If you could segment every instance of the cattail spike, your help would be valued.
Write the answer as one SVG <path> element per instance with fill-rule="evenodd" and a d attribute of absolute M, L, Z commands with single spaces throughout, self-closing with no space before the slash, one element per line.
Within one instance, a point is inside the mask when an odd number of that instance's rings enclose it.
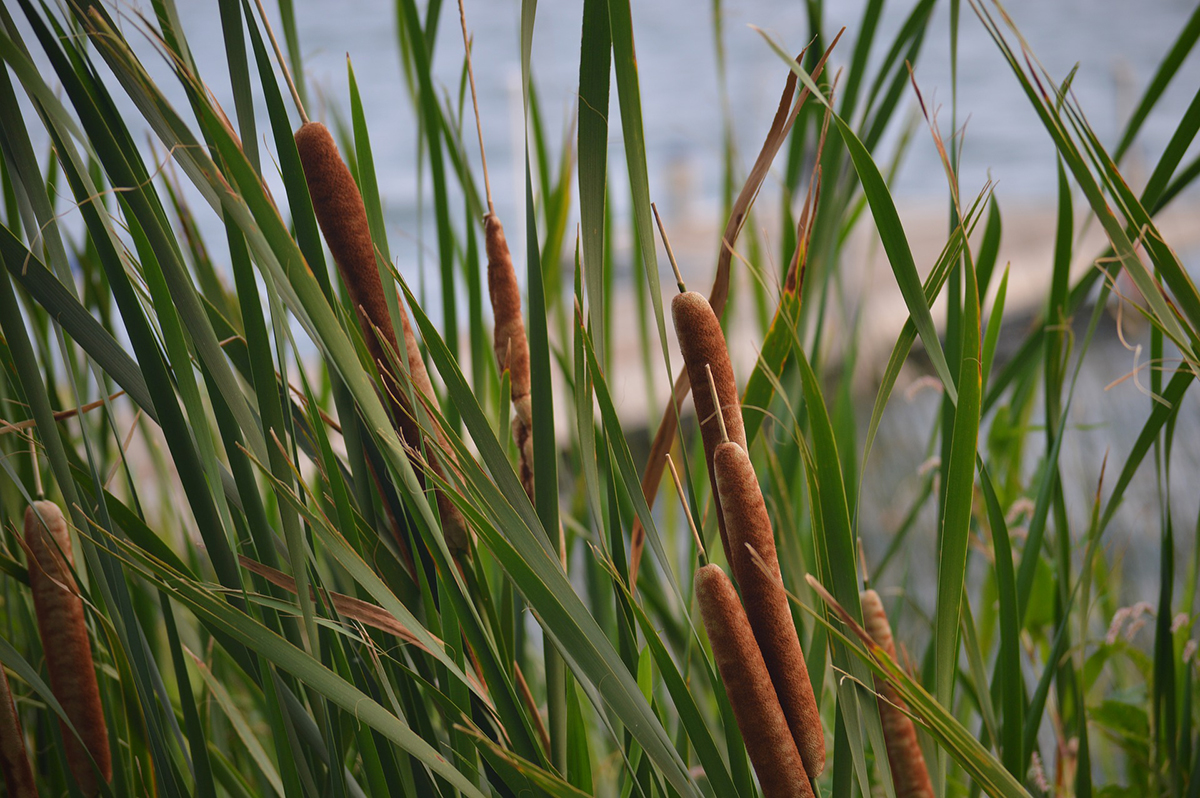
<path fill-rule="evenodd" d="M 772 684 L 772 680 L 744 609 L 730 580 L 718 565 L 708 564 L 697 570 L 694 580 L 694 589 L 718 670 L 765 798 L 812 798 L 813 794 L 809 778 Z"/>
<path fill-rule="evenodd" d="M 913 722 L 905 712 L 905 704 L 898 691 L 885 680 L 876 679 L 876 687 L 879 694 L 878 706 L 885 739 L 888 759 L 897 798 L 933 798 L 934 794 L 928 771 Z M 875 590 L 867 589 L 860 593 L 865 628 L 871 639 L 892 658 L 896 658 L 896 649 L 890 625 L 880 597 Z"/>
<path fill-rule="evenodd" d="M 493 345 L 499 368 L 508 370 L 510 375 L 510 396 L 515 411 L 512 426 L 513 436 L 519 451 L 519 475 L 529 499 L 534 502 L 531 377 L 529 345 L 522 315 L 521 296 L 502 223 L 493 212 L 485 217 L 485 242 L 488 261 L 487 271 L 489 294 L 494 316 L 494 330 Z"/>
<path fill-rule="evenodd" d="M 739 444 L 728 442 L 718 445 L 713 462 L 719 499 L 725 513 L 726 527 L 733 555 L 731 564 L 745 603 L 747 615 L 773 683 L 790 730 L 809 776 L 816 778 L 824 769 L 826 754 L 823 727 L 781 576 L 772 527 L 759 484 L 747 452 Z"/>
<path fill-rule="evenodd" d="M 67 765 L 82 794 L 88 798 L 99 794 L 102 782 L 112 782 L 112 767 L 107 728 L 102 707 L 82 600 L 73 573 L 73 555 L 65 517 L 58 506 L 49 501 L 38 501 L 26 509 L 24 520 L 24 537 L 27 548 L 29 581 L 51 689 L 76 731 L 61 723 Z"/>
<path fill-rule="evenodd" d="M 0 665 L 0 772 L 3 776 L 8 795 L 14 798 L 37 798 L 38 794 L 21 724 L 18 716 L 7 676 L 2 665 Z"/>
<path fill-rule="evenodd" d="M 403 362 L 378 264 L 362 197 L 327 128 L 321 123 L 310 122 L 301 126 L 294 136 L 317 219 L 357 314 L 369 354 L 380 372 L 395 427 L 407 449 L 420 451 L 422 433 L 413 407 L 397 376 L 393 362 Z M 409 378 L 419 394 L 432 404 L 436 403 L 436 397 L 419 351 L 405 304 L 397 297 L 400 322 L 409 369 Z M 467 550 L 470 532 L 462 513 L 442 491 L 435 492 L 445 540 L 452 549 Z M 437 447 L 430 446 L 428 466 L 441 476 L 446 476 L 445 461 L 453 462 L 450 448 L 442 438 Z"/>
<path fill-rule="evenodd" d="M 673 320 L 688 379 L 692 388 L 692 399 L 703 442 L 712 495 L 717 498 L 718 494 L 713 468 L 713 458 L 717 447 L 727 438 L 743 448 L 747 446 L 737 387 L 725 338 L 718 319 L 707 297 L 697 292 L 689 291 L 675 296 L 671 302 Z M 719 534 L 727 561 L 733 563 L 723 509 L 718 497 L 715 502 Z M 711 389 L 716 384 L 716 399 Z M 702 389 L 707 381 L 710 390 Z M 709 370 L 713 379 L 709 382 Z M 726 430 L 722 434 L 721 423 Z"/>

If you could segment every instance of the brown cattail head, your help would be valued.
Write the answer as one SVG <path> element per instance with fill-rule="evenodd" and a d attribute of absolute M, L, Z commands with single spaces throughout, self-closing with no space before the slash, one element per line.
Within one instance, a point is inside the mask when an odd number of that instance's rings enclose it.
<path fill-rule="evenodd" d="M 3 775 L 8 795 L 14 798 L 37 798 L 38 794 L 21 726 L 6 673 L 0 665 L 0 771 Z"/>
<path fill-rule="evenodd" d="M 530 403 L 531 384 L 529 347 L 522 314 L 521 297 L 512 260 L 502 224 L 495 214 L 490 213 L 484 217 L 487 259 L 489 295 L 495 318 L 494 349 L 499 366 L 510 371 L 511 398 L 518 415 L 529 424 L 532 419 Z"/>
<path fill-rule="evenodd" d="M 369 354 L 384 378 L 394 417 L 408 446 L 417 446 L 418 429 L 393 373 L 392 358 L 400 356 L 376 259 L 365 208 L 361 195 L 327 128 L 321 123 L 307 122 L 295 133 L 295 140 L 317 219 L 345 284 L 351 302 L 359 319 Z"/>
<path fill-rule="evenodd" d="M 780 573 L 773 532 L 759 484 L 748 455 L 740 445 L 731 441 L 719 445 L 714 453 L 713 468 L 721 505 L 724 509 L 730 543 L 733 550 L 733 568 L 742 592 L 747 615 L 807 772 L 814 779 L 824 770 L 826 753 L 823 727 Z"/>
<path fill-rule="evenodd" d="M 876 687 L 879 694 L 878 706 L 886 744 L 888 759 L 897 798 L 933 798 L 934 792 L 913 721 L 904 711 L 905 705 L 898 692 L 885 680 L 876 679 Z M 865 629 L 875 643 L 881 647 L 892 659 L 897 654 L 889 622 L 879 595 L 874 589 L 867 589 L 860 594 Z"/>
<path fill-rule="evenodd" d="M 511 257 L 502 224 L 496 214 L 490 213 L 484 216 L 489 294 L 495 320 L 494 349 L 501 372 L 508 369 L 510 376 L 510 393 L 515 413 L 512 425 L 513 436 L 520 452 L 520 475 L 523 486 L 532 501 L 534 497 L 533 474 L 531 381 L 529 345 L 522 315 L 521 298 Z"/>
<path fill-rule="evenodd" d="M 727 560 L 733 565 L 733 557 L 727 532 L 726 512 L 719 499 L 713 468 L 713 456 L 722 439 L 721 429 L 716 416 L 717 407 L 710 389 L 705 367 L 710 366 L 726 431 L 730 440 L 746 448 L 745 433 L 736 383 L 724 335 L 719 322 L 707 298 L 698 292 L 685 292 L 675 296 L 672 301 L 672 314 L 686 371 L 692 387 L 691 392 L 704 446 L 716 510 L 719 531 Z M 735 568 L 735 578 L 741 579 Z"/>
<path fill-rule="evenodd" d="M 752 763 L 758 776 L 765 798 L 811 798 L 813 792 L 805 769 L 746 614 L 731 581 L 718 565 L 710 564 L 697 569 L 694 585 L 703 623 L 708 634 L 715 661 Z"/>
<path fill-rule="evenodd" d="M 56 504 L 39 501 L 25 511 L 24 536 L 29 555 L 28 572 L 37 621 L 52 690 L 78 734 L 61 724 L 67 764 L 83 795 L 91 797 L 99 793 L 101 779 L 107 783 L 113 778 L 108 736 L 93 661 L 83 604 L 73 574 L 73 556 L 65 518 Z"/>
<path fill-rule="evenodd" d="M 346 287 L 353 306 L 360 315 L 365 337 L 373 357 L 381 368 L 390 362 L 382 352 L 375 328 L 381 331 L 396 352 L 394 336 L 362 196 L 328 129 L 321 123 L 309 121 L 296 130 L 295 140 L 317 219 Z"/>
<path fill-rule="evenodd" d="M 393 359 L 401 357 L 381 280 L 362 196 L 328 129 L 322 123 L 306 122 L 296 131 L 295 140 L 317 219 L 359 319 L 368 351 L 382 377 L 396 427 L 406 445 L 414 450 L 420 447 L 421 436 L 416 417 L 393 367 Z M 406 309 L 401 300 L 399 307 L 411 378 L 418 391 L 432 402 L 434 396 L 429 378 L 419 354 Z M 438 490 L 437 502 L 447 543 L 451 548 L 466 549 L 470 534 L 462 515 L 449 499 Z M 439 474 L 445 475 L 437 458 L 430 453 L 430 466 Z"/>

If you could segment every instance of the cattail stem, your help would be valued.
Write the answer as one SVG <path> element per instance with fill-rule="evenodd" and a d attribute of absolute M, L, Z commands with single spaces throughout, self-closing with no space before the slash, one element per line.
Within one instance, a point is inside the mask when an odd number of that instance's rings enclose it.
<path fill-rule="evenodd" d="M 672 315 L 688 379 L 693 388 L 707 384 L 715 387 L 715 400 L 713 390 L 691 390 L 693 402 L 703 442 L 722 545 L 728 562 L 734 563 L 727 533 L 725 511 L 720 502 L 713 470 L 713 455 L 725 438 L 745 448 L 746 440 L 736 383 L 723 331 L 708 299 L 698 292 L 684 292 L 672 298 Z M 708 371 L 710 366 L 713 380 L 708 384 Z"/>
<path fill-rule="evenodd" d="M 484 180 L 486 200 L 488 208 L 488 216 L 494 215 L 494 206 L 490 188 L 485 149 L 483 139 L 471 53 L 472 46 L 468 34 L 463 0 L 458 0 L 462 33 L 470 88 L 480 150 L 481 162 Z"/>
<path fill-rule="evenodd" d="M 308 122 L 295 133 L 295 140 L 318 221 L 357 313 L 369 354 L 379 370 L 390 404 L 394 423 L 406 446 L 413 451 L 420 451 L 421 433 L 415 412 L 393 366 L 393 358 L 400 358 L 400 352 L 380 275 L 365 209 L 361 195 L 327 128 L 323 124 Z M 436 399 L 402 300 L 397 298 L 410 378 L 416 390 L 431 403 Z M 450 499 L 440 489 L 435 493 L 447 546 L 461 550 L 468 548 L 470 535 L 464 517 Z M 428 455 L 429 466 L 439 475 L 445 475 L 440 455 L 430 451 Z M 439 450 L 449 456 L 449 447 L 441 440 Z"/>
<path fill-rule="evenodd" d="M 31 438 L 30 443 L 30 450 L 33 474 L 34 482 L 35 495 L 40 501 L 44 496 L 44 488 L 40 468 L 40 464 L 37 452 L 37 446 L 35 440 Z"/>
<path fill-rule="evenodd" d="M 765 798 L 812 798 L 813 792 L 804 765 L 776 694 L 771 678 L 743 607 L 731 582 L 718 565 L 710 564 L 697 570 L 694 585 L 698 603 L 719 673 Z"/>
<path fill-rule="evenodd" d="M 712 371 L 711 364 L 705 364 L 705 370 L 709 388 L 714 404 L 719 410 L 721 406 L 720 398 Z M 725 443 L 730 441 L 724 419 L 723 412 L 715 412 L 715 416 L 719 427 L 721 442 Z"/>
<path fill-rule="evenodd" d="M 14 798 L 37 798 L 38 795 L 21 725 L 16 709 L 6 672 L 0 665 L 0 771 L 3 775 L 8 795 Z"/>
<path fill-rule="evenodd" d="M 680 502 L 697 547 L 701 565 L 707 564 L 707 556 L 700 533 L 690 512 L 682 482 L 669 452 L 666 456 L 667 464 L 678 494 Z"/>
<path fill-rule="evenodd" d="M 912 720 L 904 711 L 905 705 L 898 691 L 885 680 L 876 679 L 876 687 L 879 694 L 878 706 L 885 739 L 888 760 L 897 798 L 933 798 L 934 794 L 929 774 Z M 894 659 L 896 650 L 889 622 L 880 597 L 874 589 L 867 589 L 860 593 L 865 628 L 872 640 Z"/>
<path fill-rule="evenodd" d="M 495 212 L 491 191 L 474 77 L 470 41 L 468 36 L 463 0 L 458 0 L 465 55 L 478 137 L 488 211 L 485 217 L 485 248 L 487 253 L 489 294 L 494 316 L 494 349 L 501 374 L 507 369 L 510 375 L 510 394 L 515 413 L 512 423 L 512 432 L 519 451 L 519 476 L 530 502 L 536 501 L 534 490 L 530 356 L 528 342 L 522 315 L 520 292 L 502 224 Z"/>
<path fill-rule="evenodd" d="M 679 291 L 684 294 L 687 290 L 667 235 L 664 225 L 655 203 L 651 203 L 651 207 L 654 214 L 658 230 L 668 256 L 669 261 L 673 271 Z"/>
<path fill-rule="evenodd" d="M 815 779 L 824 769 L 826 753 L 823 727 L 781 576 L 772 528 L 758 481 L 746 450 L 733 441 L 718 445 L 714 455 L 713 468 L 733 555 L 732 566 L 745 603 L 747 615 L 807 772 Z"/>
<path fill-rule="evenodd" d="M 309 124 L 310 120 L 306 112 L 298 90 L 268 18 L 261 0 L 255 0 L 261 17 L 278 62 L 303 124 Z"/>
<path fill-rule="evenodd" d="M 73 555 L 65 518 L 57 505 L 47 501 L 36 501 L 24 514 L 24 537 L 27 548 L 29 581 L 51 688 L 75 731 L 60 721 L 67 765 L 82 794 L 89 797 L 99 794 L 101 781 L 108 783 L 113 777 L 108 735 L 93 660 L 82 600 L 73 573 Z"/>

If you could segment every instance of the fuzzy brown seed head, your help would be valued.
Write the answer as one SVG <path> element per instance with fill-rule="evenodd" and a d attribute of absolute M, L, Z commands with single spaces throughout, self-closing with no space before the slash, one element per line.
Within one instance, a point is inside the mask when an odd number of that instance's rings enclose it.
<path fill-rule="evenodd" d="M 364 313 L 369 321 L 382 330 L 392 330 L 386 299 L 380 278 L 365 208 L 361 194 L 328 129 L 320 122 L 308 122 L 295 133 L 295 139 L 317 220 L 344 281 L 354 307 Z M 367 327 L 368 340 L 376 338 Z"/>
<path fill-rule="evenodd" d="M 813 794 L 808 776 L 776 694 L 775 689 L 743 607 L 731 582 L 718 565 L 710 564 L 696 570 L 694 588 L 715 661 L 748 752 L 766 798 L 810 798 Z"/>
<path fill-rule="evenodd" d="M 873 589 L 868 589 L 861 592 L 860 597 L 863 613 L 864 627 L 874 642 L 884 649 L 890 657 L 895 658 L 896 650 L 890 625 L 879 594 Z"/>
<path fill-rule="evenodd" d="M 17 798 L 37 798 L 38 794 L 21 726 L 6 673 L 0 665 L 0 772 L 3 776 L 8 795 Z"/>
<path fill-rule="evenodd" d="M 66 521 L 60 509 L 51 502 L 39 501 L 25 511 L 24 534 L 29 553 L 28 572 L 34 606 L 52 691 L 79 734 L 78 738 L 65 724 L 61 724 L 67 764 L 83 795 L 91 797 L 99 793 L 101 779 L 108 783 L 112 778 L 111 754 L 82 602 L 72 571 L 73 557 Z"/>
<path fill-rule="evenodd" d="M 748 455 L 741 446 L 731 441 L 718 446 L 714 454 L 713 468 L 720 500 L 726 514 L 727 531 L 733 554 L 733 568 L 742 592 L 748 617 L 807 772 L 815 779 L 824 769 L 826 753 L 823 727 L 786 594 L 782 584 L 772 527 L 758 481 Z"/>
<path fill-rule="evenodd" d="M 722 438 L 705 366 L 710 367 L 720 403 L 721 413 L 729 440 L 746 448 L 745 433 L 737 387 L 724 335 L 719 322 L 707 298 L 698 292 L 683 292 L 672 298 L 672 315 L 684 363 L 692 388 L 691 392 L 704 446 L 713 495 L 718 496 L 713 472 L 713 455 Z M 716 505 L 718 526 L 727 560 L 732 564 L 733 556 L 727 534 L 726 512 L 718 499 Z"/>
<path fill-rule="evenodd" d="M 524 489 L 532 502 L 534 498 L 532 440 L 532 411 L 530 354 L 527 335 L 523 320 L 520 292 L 502 223 L 493 212 L 484 216 L 489 294 L 494 316 L 494 350 L 500 370 L 509 372 L 511 400 L 515 411 L 512 425 L 513 435 L 519 451 L 519 473 Z"/>
<path fill-rule="evenodd" d="M 531 390 L 530 357 L 527 336 L 523 320 L 520 292 L 502 224 L 496 214 L 488 214 L 485 218 L 486 249 L 488 260 L 488 278 L 489 294 L 495 320 L 494 349 L 499 367 L 510 371 L 511 398 L 517 413 L 525 423 L 531 424 L 531 409 L 529 399 Z"/>
<path fill-rule="evenodd" d="M 396 390 L 391 358 L 399 352 L 376 260 L 365 209 L 361 195 L 327 128 L 322 123 L 310 122 L 303 125 L 294 135 L 316 216 L 360 322 L 367 347 L 372 359 L 383 375 L 395 419 L 401 425 L 406 444 L 417 446 L 416 429 L 405 424 L 404 418 L 409 414 L 402 405 L 403 392 Z"/>
<path fill-rule="evenodd" d="M 933 789 L 914 724 L 904 711 L 905 705 L 898 691 L 884 680 L 876 679 L 876 687 L 880 697 L 878 703 L 889 763 L 897 798 L 934 798 Z M 894 658 L 896 650 L 890 624 L 878 593 L 871 588 L 860 593 L 865 628 L 872 640 Z"/>
<path fill-rule="evenodd" d="M 414 411 L 396 374 L 392 361 L 400 355 L 361 194 L 326 126 L 315 122 L 305 122 L 295 134 L 295 140 L 317 219 L 359 319 L 368 351 L 382 376 L 394 422 L 405 444 L 414 449 L 420 447 L 421 435 Z M 404 306 L 400 301 L 399 308 L 411 378 L 416 389 L 432 401 L 435 397 Z M 452 549 L 466 549 L 470 532 L 461 514 L 448 497 L 437 491 L 436 496 L 446 541 Z M 430 466 L 440 474 L 444 474 L 438 458 L 431 453 Z"/>

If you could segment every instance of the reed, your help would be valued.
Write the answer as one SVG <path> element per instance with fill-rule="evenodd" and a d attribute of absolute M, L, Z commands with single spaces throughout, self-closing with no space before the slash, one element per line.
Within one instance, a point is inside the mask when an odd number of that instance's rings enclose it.
<path fill-rule="evenodd" d="M 823 727 L 781 576 L 772 526 L 753 466 L 744 448 L 722 435 L 723 439 L 714 452 L 713 469 L 721 505 L 725 508 L 728 533 L 733 554 L 732 566 L 740 587 L 747 615 L 807 772 L 815 779 L 824 769 L 826 753 Z M 717 393 L 715 385 L 710 391 L 693 390 L 693 395 Z"/>
<path fill-rule="evenodd" d="M 67 765 L 81 793 L 89 797 L 99 794 L 102 780 L 106 784 L 112 780 L 112 766 L 107 727 L 101 702 L 82 600 L 72 572 L 74 568 L 73 554 L 65 518 L 58 506 L 49 501 L 38 501 L 26 509 L 24 520 L 24 539 L 27 547 L 29 581 L 51 689 L 75 731 L 60 721 Z"/>
<path fill-rule="evenodd" d="M 3 775 L 8 797 L 17 798 L 37 798 L 38 794 L 31 765 L 26 747 L 22 728 L 5 670 L 0 665 L 0 771 Z"/>
<path fill-rule="evenodd" d="M 500 218 L 496 213 L 491 190 L 471 54 L 471 47 L 463 1 L 459 0 L 458 4 L 465 57 L 475 119 L 488 212 L 484 217 L 488 291 L 494 319 L 493 347 L 500 373 L 508 371 L 510 379 L 510 397 L 515 413 L 511 423 L 512 434 L 519 451 L 519 478 L 530 501 L 535 502 L 533 469 L 532 416 L 530 352 L 522 312 L 521 296 L 510 252 Z"/>
<path fill-rule="evenodd" d="M 906 705 L 896 689 L 886 681 L 876 678 L 876 688 L 879 694 L 878 705 L 886 743 L 886 751 L 897 798 L 933 798 L 934 794 L 928 770 L 919 743 L 915 726 L 906 712 Z M 896 650 L 889 621 L 878 593 L 872 589 L 865 589 L 860 595 L 865 629 L 875 643 L 894 659 Z"/>
<path fill-rule="evenodd" d="M 687 375 L 693 388 L 691 392 L 704 447 L 721 540 L 727 560 L 732 566 L 734 559 L 729 538 L 727 514 L 719 497 L 714 468 L 714 455 L 723 438 L 721 431 L 722 423 L 729 440 L 746 449 L 746 440 L 737 387 L 724 334 L 708 298 L 697 292 L 681 292 L 672 299 L 672 316 Z M 715 392 L 703 389 L 708 383 L 706 368 L 711 368 Z M 741 574 L 734 567 L 734 577 L 740 581 Z"/>
<path fill-rule="evenodd" d="M 809 778 L 777 696 L 772 680 L 737 592 L 725 572 L 715 563 L 697 569 L 694 580 L 694 589 L 718 670 L 765 798 L 811 798 L 813 793 Z"/>
<path fill-rule="evenodd" d="M 295 140 L 317 220 L 338 268 L 358 317 L 369 353 L 383 379 L 394 422 L 405 446 L 414 451 L 420 450 L 421 434 L 414 410 L 392 366 L 393 359 L 399 352 L 376 259 L 365 208 L 360 192 L 328 129 L 319 122 L 306 122 L 295 132 Z M 430 402 L 436 399 L 419 351 L 405 305 L 398 297 L 410 377 L 418 392 Z M 438 489 L 436 499 L 447 545 L 459 550 L 468 548 L 470 535 L 462 514 L 449 498 Z M 446 476 L 437 453 L 428 452 L 429 467 L 442 477 Z M 440 451 L 449 452 L 441 441 Z"/>

